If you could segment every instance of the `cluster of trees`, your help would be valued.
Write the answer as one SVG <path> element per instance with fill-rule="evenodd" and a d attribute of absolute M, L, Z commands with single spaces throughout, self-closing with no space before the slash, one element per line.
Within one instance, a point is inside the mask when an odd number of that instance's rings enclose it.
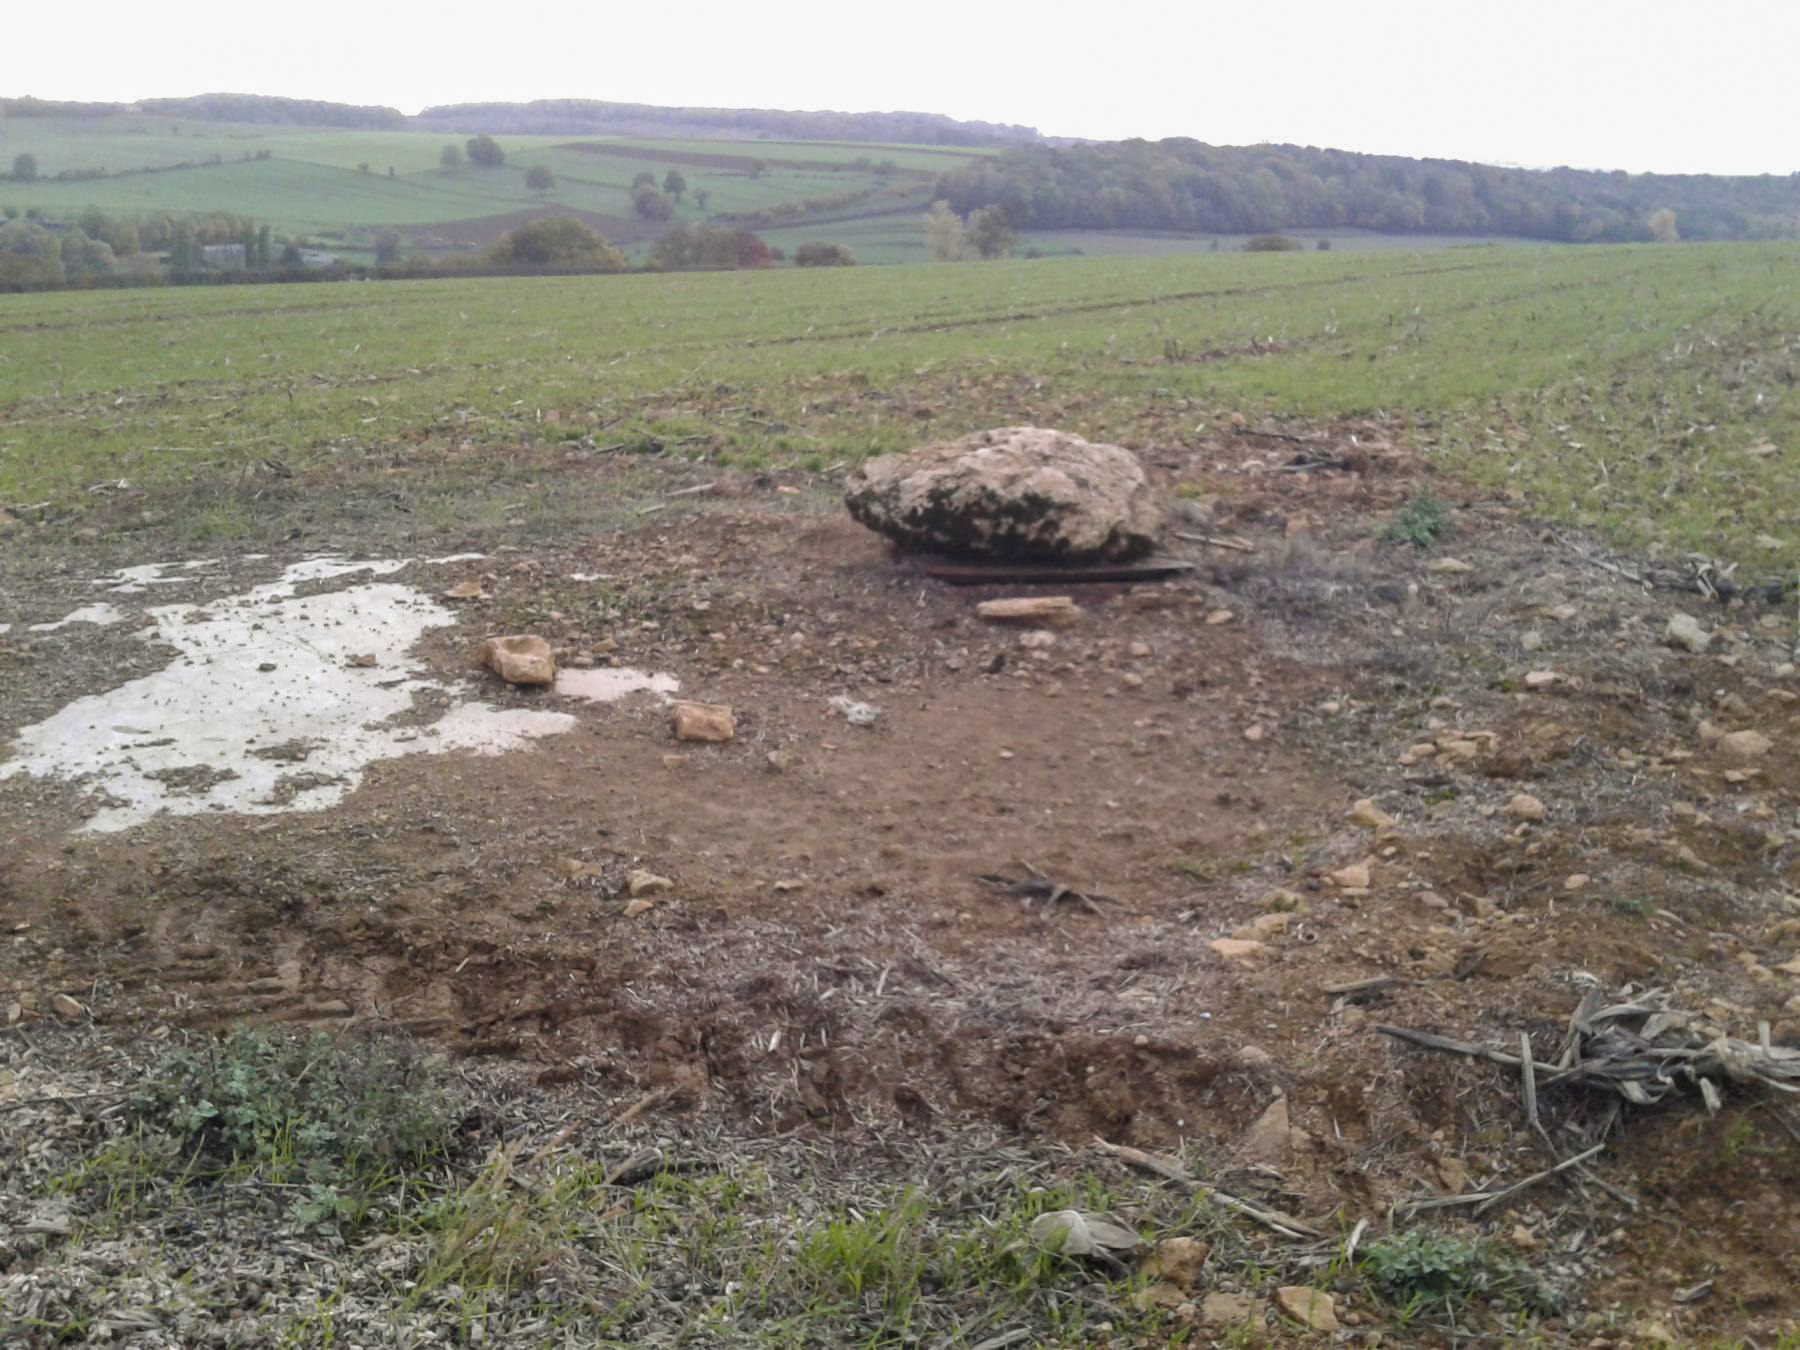
<path fill-rule="evenodd" d="M 827 242 L 808 242 L 800 245 L 795 249 L 793 261 L 798 267 L 832 267 L 857 265 L 852 250 L 840 244 Z"/>
<path fill-rule="evenodd" d="M 777 253 L 756 235 L 746 230 L 701 226 L 677 225 L 664 233 L 657 241 L 648 258 L 648 266 L 653 270 L 675 271 L 757 269 L 771 266 L 777 259 Z"/>
<path fill-rule="evenodd" d="M 757 229 L 769 229 L 775 225 L 789 225 L 808 216 L 825 216 L 850 211 L 881 196 L 908 198 L 919 192 L 917 185 L 897 184 L 892 187 L 858 187 L 846 193 L 833 193 L 828 196 L 810 196 L 798 202 L 780 202 L 752 211 L 721 212 L 717 219 Z M 871 208 L 871 212 L 885 209 L 878 203 Z"/>
<path fill-rule="evenodd" d="M 134 103 L 82 103 L 23 98 L 0 98 L 0 117 L 101 117 L 136 111 L 201 121 L 497 133 L 603 134 L 744 139 L 823 140 L 969 146 L 1029 144 L 1042 139 L 1034 127 L 976 121 L 959 121 L 939 114 L 902 112 L 864 113 L 677 107 L 571 99 L 510 103 L 469 103 L 428 108 L 412 119 L 393 108 L 242 94 L 208 94 L 194 97 L 149 99 Z"/>
<path fill-rule="evenodd" d="M 1216 148 L 1188 138 L 1055 148 L 1023 147 L 977 161 L 938 178 L 937 194 L 958 214 L 996 207 L 1013 226 L 1036 228 L 1127 228 L 1229 233 L 1275 232 L 1292 228 L 1355 227 L 1387 232 L 1490 233 L 1572 242 L 1646 240 L 1657 236 L 1650 222 L 1654 212 L 1673 211 L 1686 238 L 1727 239 L 1791 237 L 1800 233 L 1800 175 L 1747 177 L 1608 173 L 1561 168 L 1545 171 L 1501 168 L 1459 161 L 1410 159 L 1286 145 Z"/>
<path fill-rule="evenodd" d="M 962 260 L 971 253 L 985 261 L 1007 256 L 1017 240 L 1017 232 L 999 207 L 980 207 L 965 217 L 957 214 L 947 200 L 939 199 L 922 219 L 928 255 L 935 261 L 950 262 Z"/>
<path fill-rule="evenodd" d="M 129 109 L 127 104 L 48 100 L 26 96 L 0 98 L 0 117 L 15 118 L 49 117 L 68 118 L 94 118 L 112 116 Z"/>
<path fill-rule="evenodd" d="M 113 216 L 91 206 L 73 221 L 48 221 L 35 209 L 21 218 L 16 206 L 0 208 L 0 289 L 25 289 L 66 284 L 90 284 L 111 279 L 131 284 L 168 279 L 185 280 L 219 265 L 255 270 L 300 264 L 299 248 L 290 243 L 278 249 L 269 226 L 228 212 L 194 216 L 159 214 L 136 217 Z M 216 246 L 235 246 L 228 263 L 214 263 L 206 252 Z"/>
<path fill-rule="evenodd" d="M 493 266 L 503 268 L 551 268 L 605 272 L 616 272 L 626 270 L 627 260 L 617 248 L 581 221 L 571 216 L 547 216 L 522 224 L 500 238 L 486 251 L 485 260 Z"/>
<path fill-rule="evenodd" d="M 191 97 L 147 99 L 133 105 L 110 105 L 113 112 L 136 110 L 154 115 L 198 120 L 280 125 L 327 126 L 368 129 L 398 129 L 406 127 L 409 119 L 397 109 L 377 106 L 353 106 L 326 101 L 239 94 L 208 94 Z"/>
<path fill-rule="evenodd" d="M 648 171 L 641 171 L 634 176 L 630 186 L 634 210 L 638 216 L 648 221 L 664 221 L 673 218 L 676 203 L 687 187 L 684 177 L 676 169 L 670 169 L 665 177 L 663 187 L 659 190 L 655 175 Z"/>
<path fill-rule="evenodd" d="M 933 113 L 862 113 L 675 107 L 560 98 L 522 103 L 468 103 L 427 108 L 411 121 L 415 126 L 448 130 L 551 134 L 595 134 L 746 139 L 858 141 L 959 146 L 979 146 L 1032 143 L 1040 139 L 1035 128 L 975 121 L 964 122 Z"/>

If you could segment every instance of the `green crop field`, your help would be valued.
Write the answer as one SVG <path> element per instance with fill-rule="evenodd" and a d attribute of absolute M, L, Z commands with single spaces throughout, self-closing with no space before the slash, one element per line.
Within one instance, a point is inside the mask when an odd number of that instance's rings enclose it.
<path fill-rule="evenodd" d="M 185 526 L 200 534 L 255 532 L 263 507 L 232 488 L 265 461 L 332 491 L 379 481 L 407 498 L 409 512 L 453 512 L 469 492 L 544 492 L 564 449 L 666 453 L 808 471 L 986 425 L 1033 421 L 1135 446 L 1206 443 L 1209 422 L 1225 410 L 1319 419 L 1383 410 L 1406 415 L 1411 440 L 1445 470 L 1481 491 L 1518 491 L 1547 511 L 1653 550 L 1706 552 L 1762 568 L 1800 563 L 1792 529 L 1799 495 L 1800 245 L 1682 246 L 1070 260 L 752 273 L 366 283 L 0 296 L 0 501 L 85 506 L 103 481 L 182 501 Z"/>
<path fill-rule="evenodd" d="M 307 235 L 367 248 L 372 231 L 402 227 L 425 249 L 483 241 L 484 231 L 453 230 L 440 240 L 430 227 L 502 217 L 524 209 L 559 208 L 632 220 L 631 178 L 679 168 L 690 188 L 674 219 L 689 222 L 864 191 L 871 195 L 853 209 L 899 211 L 888 224 L 916 236 L 916 212 L 929 201 L 930 174 L 956 167 L 980 152 L 924 147 L 773 141 L 655 141 L 547 136 L 501 136 L 508 158 L 505 167 L 442 169 L 438 158 L 446 145 L 462 145 L 463 135 L 415 131 L 360 131 L 169 120 L 122 113 L 102 118 L 0 118 L 0 166 L 24 152 L 36 157 L 41 177 L 32 182 L 0 181 L 0 206 L 67 219 L 92 206 L 113 214 L 231 212 L 265 221 L 284 234 Z M 540 164 L 556 173 L 557 187 L 544 195 L 525 187 L 524 171 Z M 704 211 L 692 193 L 708 193 Z"/>

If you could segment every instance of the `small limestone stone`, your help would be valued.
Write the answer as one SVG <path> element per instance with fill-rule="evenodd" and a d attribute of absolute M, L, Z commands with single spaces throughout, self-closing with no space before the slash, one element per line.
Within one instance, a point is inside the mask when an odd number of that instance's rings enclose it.
<path fill-rule="evenodd" d="M 1547 811 L 1543 803 L 1532 794 L 1518 793 L 1507 803 L 1506 814 L 1512 819 L 1527 822 L 1541 822 L 1547 818 Z"/>
<path fill-rule="evenodd" d="M 1306 1286 L 1283 1286 L 1276 1291 L 1276 1302 L 1283 1312 L 1313 1330 L 1330 1333 L 1338 1329 L 1333 1296 L 1322 1291 Z"/>
<path fill-rule="evenodd" d="M 1236 962 L 1251 962 L 1265 955 L 1268 949 L 1264 943 L 1252 939 L 1220 938 L 1209 943 L 1209 949 L 1225 960 Z"/>
<path fill-rule="evenodd" d="M 1475 568 L 1470 564 L 1454 557 L 1447 557 L 1437 560 L 1430 564 L 1427 570 L 1434 573 L 1449 574 L 1465 574 L 1473 572 Z"/>
<path fill-rule="evenodd" d="M 481 645 L 482 663 L 512 685 L 543 686 L 554 682 L 556 670 L 555 661 L 549 643 L 538 635 L 513 635 L 487 638 Z"/>
<path fill-rule="evenodd" d="M 630 895 L 635 898 L 645 894 L 672 891 L 675 885 L 671 879 L 655 874 L 645 869 L 634 869 L 627 874 L 627 885 Z"/>
<path fill-rule="evenodd" d="M 1329 872 L 1328 877 L 1338 887 L 1346 889 L 1367 889 L 1371 884 L 1372 877 L 1370 864 L 1366 862 L 1357 862 Z"/>
<path fill-rule="evenodd" d="M 1017 597 L 986 601 L 977 605 L 976 614 L 987 622 L 1035 627 L 1066 627 L 1079 622 L 1083 613 L 1070 596 L 1049 596 L 1045 597 Z"/>
<path fill-rule="evenodd" d="M 1242 1294 L 1213 1292 L 1205 1295 L 1201 1303 L 1200 1317 L 1203 1325 L 1210 1328 L 1220 1328 L 1242 1324 L 1254 1314 L 1255 1306 L 1251 1298 Z"/>
<path fill-rule="evenodd" d="M 1187 1295 L 1180 1286 L 1166 1280 L 1161 1280 L 1148 1285 L 1133 1294 L 1133 1302 L 1140 1311 L 1149 1312 L 1154 1310 L 1175 1311 L 1187 1302 Z"/>
<path fill-rule="evenodd" d="M 1277 1096 L 1246 1131 L 1239 1153 L 1247 1160 L 1279 1164 L 1290 1153 L 1292 1130 L 1286 1096 Z"/>
<path fill-rule="evenodd" d="M 1204 1265 L 1211 1251 L 1210 1243 L 1187 1236 L 1179 1236 L 1165 1239 L 1158 1243 L 1146 1263 L 1146 1272 L 1184 1290 L 1194 1290 L 1204 1281 Z"/>
<path fill-rule="evenodd" d="M 1754 730 L 1742 730 L 1723 735 L 1717 743 L 1720 752 L 1733 759 L 1746 762 L 1766 756 L 1773 747 L 1773 742 L 1762 733 Z"/>
<path fill-rule="evenodd" d="M 1364 798 L 1355 802 L 1348 813 L 1348 817 L 1352 823 L 1371 829 L 1378 830 L 1393 828 L 1397 823 L 1394 817 L 1379 808 L 1372 799 Z"/>
<path fill-rule="evenodd" d="M 1292 923 L 1291 914 L 1280 912 L 1261 914 L 1248 925 L 1251 935 L 1258 940 L 1264 940 L 1286 933 Z"/>
<path fill-rule="evenodd" d="M 50 998 L 49 1002 L 52 1012 L 59 1018 L 65 1020 L 74 1020 L 80 1018 L 84 1012 L 83 1005 L 69 994 L 57 993 Z"/>
<path fill-rule="evenodd" d="M 1704 630 L 1696 619 L 1686 613 L 1677 613 L 1670 618 L 1664 635 L 1669 644 L 1697 654 L 1705 651 L 1711 640 L 1711 634 Z"/>
<path fill-rule="evenodd" d="M 730 707 L 692 702 L 677 702 L 673 712 L 673 727 L 676 740 L 725 743 L 735 737 L 735 718 Z"/>
<path fill-rule="evenodd" d="M 648 899 L 638 898 L 629 901 L 623 909 L 623 916 L 629 919 L 634 919 L 654 908 L 654 902 Z"/>

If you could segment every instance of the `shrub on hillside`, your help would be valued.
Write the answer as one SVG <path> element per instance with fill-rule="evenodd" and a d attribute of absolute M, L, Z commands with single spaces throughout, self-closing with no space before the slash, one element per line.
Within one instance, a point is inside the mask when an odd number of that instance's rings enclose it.
<path fill-rule="evenodd" d="M 671 198 L 649 185 L 643 185 L 636 188 L 633 193 L 633 207 L 638 216 L 648 221 L 661 221 L 670 219 L 674 212 L 674 204 Z"/>
<path fill-rule="evenodd" d="M 40 225 L 26 221 L 11 221 L 0 227 L 0 286 L 23 287 L 52 284 L 62 281 L 65 275 L 62 257 L 62 243 L 56 234 Z"/>
<path fill-rule="evenodd" d="M 684 225 L 671 228 L 657 242 L 649 257 L 650 266 L 662 271 L 755 269 L 769 266 L 774 259 L 773 253 L 761 239 L 747 230 Z"/>
<path fill-rule="evenodd" d="M 504 150 L 490 135 L 482 134 L 468 140 L 466 144 L 466 153 L 468 161 L 480 167 L 498 167 L 504 164 L 506 156 Z"/>
<path fill-rule="evenodd" d="M 1247 240 L 1243 247 L 1246 252 L 1274 252 L 1297 251 L 1303 247 L 1299 241 L 1283 235 L 1258 235 Z"/>
<path fill-rule="evenodd" d="M 852 266 L 857 262 L 851 250 L 841 244 L 821 242 L 809 242 L 797 246 L 793 259 L 796 266 L 809 267 Z"/>
<path fill-rule="evenodd" d="M 498 265 L 555 266 L 601 271 L 623 271 L 627 262 L 619 250 L 581 221 L 571 216 L 547 216 L 522 224 L 500 238 L 486 252 L 487 261 Z"/>

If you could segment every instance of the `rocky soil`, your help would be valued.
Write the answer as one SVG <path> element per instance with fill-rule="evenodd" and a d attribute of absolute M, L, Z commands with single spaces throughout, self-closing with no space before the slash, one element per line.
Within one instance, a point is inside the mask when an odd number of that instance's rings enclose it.
<path fill-rule="evenodd" d="M 1529 1125 L 1516 1069 L 1398 1041 L 1377 1026 L 1419 1029 L 1552 1062 L 1587 990 L 1621 1001 L 1659 989 L 1697 1035 L 1800 1047 L 1800 699 L 1793 607 L 1636 585 L 1628 561 L 1546 530 L 1516 504 L 1428 484 L 1449 505 L 1447 533 L 1425 550 L 1383 540 L 1383 523 L 1429 480 L 1388 426 L 1232 429 L 1201 451 L 1146 455 L 1191 574 L 1165 583 L 1063 587 L 1076 613 L 1047 626 L 992 623 L 976 607 L 1027 589 L 945 586 L 842 515 L 831 480 L 716 477 L 708 490 L 656 500 L 629 530 L 597 538 L 444 538 L 442 552 L 484 553 L 429 582 L 467 585 L 457 626 L 428 631 L 413 655 L 439 681 L 476 681 L 495 705 L 568 712 L 579 726 L 507 755 L 390 758 L 328 812 L 163 819 L 114 835 L 79 832 L 94 806 L 77 784 L 19 776 L 0 783 L 0 895 L 11 932 L 1 963 L 0 1313 L 29 1341 L 78 1287 L 117 1293 L 105 1334 L 118 1344 L 249 1344 L 292 1322 L 296 1287 L 340 1288 L 354 1343 L 430 1343 L 441 1306 L 397 1322 L 355 1272 L 409 1257 L 264 1224 L 259 1242 L 198 1229 L 85 1236 L 99 1219 L 48 1184 L 115 1127 L 122 1088 L 158 1047 L 244 1020 L 405 1035 L 452 1064 L 504 1138 L 622 1157 L 651 1142 L 675 1156 L 813 1170 L 837 1196 L 1017 1168 L 1102 1175 L 1141 1199 L 1165 1186 L 1101 1144 L 1184 1158 L 1224 1193 L 1330 1236 L 1296 1242 L 1242 1218 L 1256 1261 L 1213 1255 L 1169 1294 L 1168 1316 L 1200 1344 L 1240 1333 L 1413 1343 L 1516 1336 L 1599 1347 L 1737 1335 L 1765 1344 L 1796 1327 L 1800 1108 L 1749 1081 L 1724 1083 L 1716 1112 L 1691 1085 L 1650 1107 L 1572 1083 L 1545 1089 Z M 46 546 L 0 562 L 20 613 L 0 644 L 0 738 L 159 663 L 120 626 L 27 631 L 90 601 L 91 566 Z M 1561 1311 L 1470 1309 L 1462 1328 L 1413 1323 L 1332 1261 L 1365 1219 L 1361 1240 L 1423 1222 L 1504 1245 L 1557 1285 Z M 475 664 L 481 636 L 541 633 L 565 669 L 669 671 L 702 713 L 677 714 L 654 692 L 603 705 L 500 682 Z M 1598 1143 L 1595 1157 L 1490 1207 L 1434 1203 L 1523 1181 Z M 197 1273 L 151 1288 L 150 1249 L 185 1252 Z M 293 559 L 228 561 L 236 590 Z M 679 1299 L 640 1339 L 682 1339 Z M 701 486 L 693 471 L 668 465 L 660 494 Z"/>

